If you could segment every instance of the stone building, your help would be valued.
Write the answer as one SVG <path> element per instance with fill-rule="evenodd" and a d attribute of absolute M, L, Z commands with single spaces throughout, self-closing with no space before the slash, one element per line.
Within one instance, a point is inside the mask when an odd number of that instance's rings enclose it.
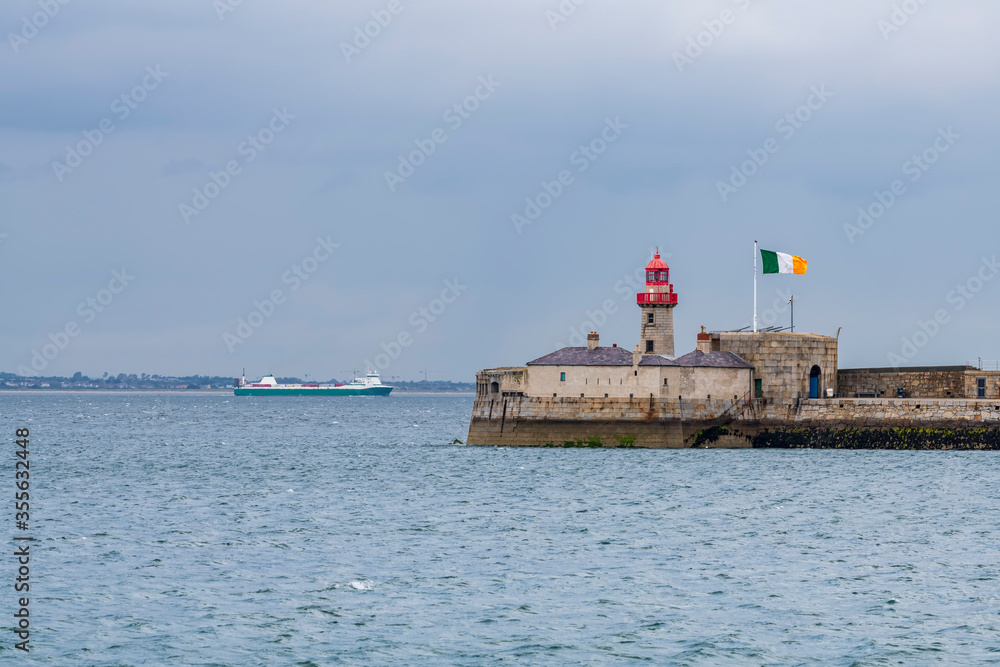
<path fill-rule="evenodd" d="M 590 332 L 586 347 L 566 347 L 519 366 L 487 369 L 477 373 L 477 389 L 467 443 L 483 445 L 694 447 L 806 446 L 839 447 L 980 447 L 984 424 L 997 431 L 990 447 L 1000 449 L 1000 371 L 984 371 L 971 367 L 838 369 L 838 338 L 811 333 L 727 331 L 698 333 L 695 351 L 674 357 L 673 309 L 679 304 L 666 265 L 657 253 L 646 267 L 646 286 L 635 298 L 640 311 L 640 339 L 634 350 L 601 346 L 597 332 Z"/>
<path fill-rule="evenodd" d="M 824 387 L 837 379 L 836 339 L 812 334 L 728 333 L 699 334 L 697 350 L 674 359 L 673 309 L 678 305 L 678 297 L 669 279 L 669 268 L 657 251 L 646 268 L 646 288 L 635 296 L 640 310 L 640 343 L 633 352 L 616 346 L 601 347 L 597 332 L 589 333 L 587 347 L 567 347 L 529 362 L 523 367 L 509 367 L 485 370 L 478 374 L 477 386 L 482 394 L 556 398 L 586 398 L 724 401 L 727 407 L 755 396 L 786 402 L 816 394 L 824 394 Z"/>
<path fill-rule="evenodd" d="M 751 386 L 752 365 L 730 352 L 693 352 L 676 359 L 636 351 L 630 352 L 618 347 L 599 347 L 597 333 L 588 335 L 589 348 L 565 348 L 529 362 L 522 371 L 524 378 L 524 396 L 614 398 L 703 399 L 737 399 L 746 395 Z"/>
<path fill-rule="evenodd" d="M 819 398 L 838 393 L 838 338 L 811 333 L 768 332 L 736 332 L 701 333 L 697 336 L 699 349 L 707 351 L 727 351 L 737 355 L 754 366 L 754 397 L 787 404 L 804 398 Z"/>

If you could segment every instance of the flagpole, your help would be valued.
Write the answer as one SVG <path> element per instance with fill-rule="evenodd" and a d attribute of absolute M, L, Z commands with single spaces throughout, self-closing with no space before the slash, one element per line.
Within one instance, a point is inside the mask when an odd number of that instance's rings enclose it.
<path fill-rule="evenodd" d="M 754 301 L 753 324 L 753 332 L 757 333 L 758 329 L 757 314 L 757 242 L 755 239 L 754 244 Z"/>

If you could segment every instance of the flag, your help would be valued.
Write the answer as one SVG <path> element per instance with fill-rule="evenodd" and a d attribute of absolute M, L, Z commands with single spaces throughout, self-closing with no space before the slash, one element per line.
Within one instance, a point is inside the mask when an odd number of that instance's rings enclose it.
<path fill-rule="evenodd" d="M 807 261 L 800 257 L 779 252 L 764 250 L 760 250 L 762 259 L 763 273 L 768 274 L 780 273 L 785 274 L 805 274 L 807 270 Z"/>

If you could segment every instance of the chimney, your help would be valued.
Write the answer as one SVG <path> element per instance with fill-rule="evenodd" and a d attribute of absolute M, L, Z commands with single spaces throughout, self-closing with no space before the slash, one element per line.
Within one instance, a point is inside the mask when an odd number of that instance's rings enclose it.
<path fill-rule="evenodd" d="M 641 361 L 642 355 L 640 352 L 640 347 L 637 343 L 634 353 L 633 351 L 633 367 L 637 367 Z"/>
<path fill-rule="evenodd" d="M 697 350 L 708 354 L 711 350 L 711 334 L 706 332 L 706 328 L 702 324 L 701 328 L 701 332 L 697 334 Z"/>
<path fill-rule="evenodd" d="M 588 350 L 593 350 L 599 348 L 599 335 L 595 331 L 591 331 L 587 337 L 587 346 Z"/>

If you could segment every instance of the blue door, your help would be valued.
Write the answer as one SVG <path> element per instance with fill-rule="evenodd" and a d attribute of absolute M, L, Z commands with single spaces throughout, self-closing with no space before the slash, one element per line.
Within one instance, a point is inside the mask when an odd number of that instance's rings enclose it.
<path fill-rule="evenodd" d="M 809 398 L 820 398 L 820 390 L 821 370 L 819 366 L 814 365 L 811 369 L 809 381 Z"/>

